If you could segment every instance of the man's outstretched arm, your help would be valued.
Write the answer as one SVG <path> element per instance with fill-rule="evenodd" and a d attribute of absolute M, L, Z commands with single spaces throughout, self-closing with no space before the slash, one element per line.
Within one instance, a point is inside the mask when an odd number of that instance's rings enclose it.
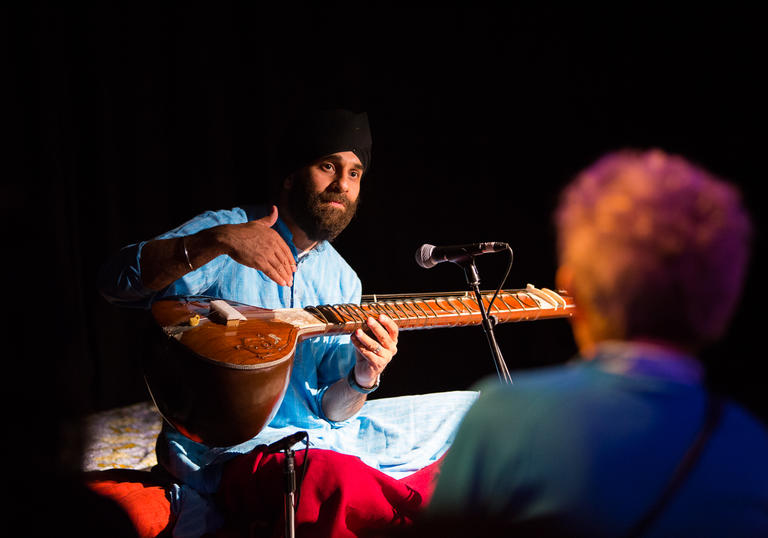
<path fill-rule="evenodd" d="M 296 266 L 292 252 L 280 235 L 270 227 L 277 221 L 277 208 L 273 206 L 271 213 L 261 219 L 239 224 L 225 224 L 206 229 L 189 236 L 149 241 L 144 246 L 141 253 L 141 277 L 143 285 L 149 289 L 159 291 L 191 271 L 200 267 L 220 255 L 226 254 L 239 263 L 259 270 L 278 284 L 290 287 Z"/>

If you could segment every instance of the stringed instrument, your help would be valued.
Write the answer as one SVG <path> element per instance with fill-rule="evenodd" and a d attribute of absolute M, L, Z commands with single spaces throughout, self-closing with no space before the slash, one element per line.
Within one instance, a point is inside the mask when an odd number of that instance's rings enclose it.
<path fill-rule="evenodd" d="M 437 294 L 364 296 L 362 304 L 344 304 L 273 310 L 202 296 L 171 297 L 158 300 L 152 306 L 153 317 L 162 329 L 159 349 L 150 355 L 145 367 L 145 379 L 153 400 L 164 419 L 190 439 L 211 446 L 231 446 L 251 439 L 271 421 L 279 407 L 287 388 L 297 345 L 305 339 L 324 335 L 351 334 L 358 328 L 366 328 L 365 320 L 385 313 L 395 321 L 401 331 L 481 324 L 482 314 L 474 295 L 464 292 Z M 575 306 L 571 296 L 544 288 L 539 289 L 529 284 L 525 289 L 500 291 L 487 314 L 500 323 L 572 316 Z M 481 292 L 485 310 L 493 297 L 493 292 Z"/>

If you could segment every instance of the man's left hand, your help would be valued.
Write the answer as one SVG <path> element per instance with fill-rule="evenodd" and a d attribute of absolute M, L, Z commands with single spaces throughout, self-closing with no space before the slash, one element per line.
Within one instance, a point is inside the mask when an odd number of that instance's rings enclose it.
<path fill-rule="evenodd" d="M 395 322 L 387 316 L 383 314 L 377 318 L 369 317 L 366 323 L 373 337 L 368 335 L 361 329 L 356 330 L 351 339 L 358 352 L 355 368 L 355 375 L 357 383 L 363 387 L 373 387 L 377 382 L 379 376 L 397 352 L 398 333 L 399 329 Z"/>

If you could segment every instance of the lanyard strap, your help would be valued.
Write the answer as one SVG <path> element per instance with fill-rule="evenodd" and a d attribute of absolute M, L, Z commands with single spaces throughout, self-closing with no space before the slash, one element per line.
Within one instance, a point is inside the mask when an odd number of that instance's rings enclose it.
<path fill-rule="evenodd" d="M 655 502 L 627 535 L 633 537 L 641 536 L 658 517 L 677 491 L 697 462 L 706 443 L 717 426 L 723 411 L 723 402 L 721 397 L 709 395 L 705 419 L 703 426 L 679 463 L 665 488 Z"/>

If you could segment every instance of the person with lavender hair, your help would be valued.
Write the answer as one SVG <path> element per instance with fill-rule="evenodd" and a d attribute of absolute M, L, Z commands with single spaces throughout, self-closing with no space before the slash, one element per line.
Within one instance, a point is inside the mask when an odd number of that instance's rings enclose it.
<path fill-rule="evenodd" d="M 481 396 L 467 414 L 446 457 L 426 522 L 458 532 L 463 528 L 515 531 L 517 535 L 620 536 L 768 536 L 768 435 L 764 425 L 744 408 L 706 388 L 700 352 L 723 335 L 741 296 L 753 230 L 737 189 L 686 159 L 657 150 L 637 151 L 624 150 L 606 155 L 576 177 L 564 190 L 555 217 L 558 245 L 557 286 L 572 293 L 578 310 L 570 322 L 580 355 L 567 364 L 519 373 L 511 386 L 488 380 L 479 385 Z"/>

